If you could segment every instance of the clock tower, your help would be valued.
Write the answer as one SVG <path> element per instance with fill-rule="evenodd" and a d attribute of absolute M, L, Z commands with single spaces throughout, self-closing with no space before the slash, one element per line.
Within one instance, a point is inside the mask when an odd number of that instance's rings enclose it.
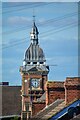
<path fill-rule="evenodd" d="M 33 23 L 32 30 L 30 34 L 30 41 L 31 41 L 30 45 L 26 51 L 24 57 L 23 64 L 24 65 L 20 67 L 20 71 L 22 78 L 22 87 L 21 91 L 22 95 L 22 114 L 21 116 L 22 120 L 25 120 L 31 117 L 32 115 L 32 110 L 33 102 L 37 102 L 44 93 L 45 93 L 46 89 L 46 83 L 48 80 L 49 66 L 46 65 L 46 62 L 43 50 L 40 48 L 38 40 L 38 35 L 39 33 L 35 23 L 35 21 L 33 18 Z"/>

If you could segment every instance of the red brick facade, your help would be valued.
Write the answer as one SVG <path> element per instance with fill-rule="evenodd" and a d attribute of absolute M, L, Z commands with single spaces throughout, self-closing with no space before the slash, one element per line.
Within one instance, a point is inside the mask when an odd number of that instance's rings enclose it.
<path fill-rule="evenodd" d="M 47 101 L 46 105 L 53 103 L 55 100 L 60 99 L 65 99 L 65 95 L 64 82 L 48 82 L 47 85 L 47 89 L 46 94 L 47 92 L 46 99 L 46 103 Z"/>
<path fill-rule="evenodd" d="M 45 88 L 46 94 L 46 101 L 44 102 L 35 102 L 36 100 L 33 101 L 32 112 L 33 117 L 35 115 L 47 105 L 51 104 L 52 103 L 57 99 L 65 99 L 65 103 L 67 104 L 75 100 L 76 99 L 80 99 L 80 78 L 77 77 L 71 78 L 68 77 L 64 82 L 54 82 L 56 81 L 51 82 L 47 81 L 49 82 L 46 82 L 45 86 L 46 90 Z M 4 116 L 8 115 L 12 115 L 17 114 L 18 116 L 21 112 L 21 91 L 20 93 L 21 87 L 19 86 L 3 86 L 2 89 L 2 110 L 3 116 L 6 115 Z M 15 102 L 15 106 L 14 104 Z M 36 98 L 36 95 L 35 96 Z"/>
<path fill-rule="evenodd" d="M 32 102 L 38 101 L 36 100 L 41 97 L 44 92 L 46 88 L 47 75 L 43 75 L 39 74 L 35 73 L 37 74 L 27 73 L 25 74 L 23 74 L 22 77 L 22 94 L 26 95 L 22 97 L 23 104 L 22 109 L 22 111 L 25 111 L 26 109 L 26 107 L 24 103 L 26 102 L 30 102 L 31 100 L 31 96 L 32 98 Z M 36 89 L 37 88 L 33 89 L 30 89 L 30 79 L 32 79 L 33 78 L 37 79 L 41 79 L 40 82 L 40 87 Z M 24 81 L 27 80 L 27 82 Z"/>
<path fill-rule="evenodd" d="M 33 102 L 32 112 L 33 110 L 32 115 L 34 116 L 35 115 L 46 106 L 45 102 Z"/>
<path fill-rule="evenodd" d="M 55 82 L 57 81 L 52 82 L 48 82 L 46 88 L 46 105 L 50 104 L 56 100 L 59 99 L 65 99 L 65 103 L 67 104 L 70 103 L 70 102 L 75 100 L 76 99 L 80 99 L 80 78 L 79 77 L 75 77 L 71 78 L 67 77 L 69 78 L 65 78 L 67 79 L 63 82 Z"/>
<path fill-rule="evenodd" d="M 33 71 L 32 72 L 33 68 L 28 72 L 22 72 L 21 70 L 22 80 L 22 91 L 21 89 L 22 93 L 22 111 L 21 118 L 22 120 L 24 116 L 25 119 L 26 117 L 29 118 L 29 116 L 35 115 L 37 113 L 45 107 L 45 103 L 41 103 L 44 102 L 40 100 L 38 103 L 38 101 L 41 96 L 45 93 L 46 89 L 46 83 L 48 80 L 47 76 L 48 72 L 44 72 L 43 70 L 43 73 L 40 69 L 40 71 L 36 70 L 37 71 Z M 39 80 L 39 85 L 38 87 L 34 87 L 32 84 L 32 81 L 35 80 L 37 80 L 35 79 Z"/>
<path fill-rule="evenodd" d="M 54 102 L 55 100 L 60 99 L 64 99 L 65 100 L 65 104 L 68 104 L 76 99 L 80 99 L 80 78 L 76 77 L 72 77 L 74 78 L 65 78 L 67 79 L 63 82 L 58 82 L 60 81 L 56 82 L 56 81 L 51 82 L 53 81 L 49 82 L 49 80 L 46 84 L 46 106 Z M 36 103 L 33 111 L 33 114 L 36 114 L 40 109 L 38 111 L 35 109 L 39 107 L 42 108 L 43 107 L 44 109 L 45 106 L 41 104 L 40 103 L 38 107 L 38 102 L 37 105 Z"/>
<path fill-rule="evenodd" d="M 65 101 L 67 105 L 68 103 L 75 100 L 76 99 L 80 99 L 80 78 L 79 77 L 75 77 L 73 78 L 66 78 L 64 85 L 65 87 Z"/>
<path fill-rule="evenodd" d="M 32 115 L 35 115 L 46 106 L 54 102 L 55 100 L 57 100 L 57 99 L 64 99 L 66 104 L 70 103 L 71 101 L 74 101 L 75 99 L 80 99 L 80 78 L 77 77 L 74 77 L 74 78 L 66 78 L 66 80 L 64 82 L 57 81 L 58 82 L 54 81 L 53 82 L 52 81 L 50 82 L 50 81 L 47 81 L 47 76 L 41 76 L 41 75 L 38 76 L 38 75 L 33 75 L 31 74 L 31 75 L 28 75 L 26 74 L 25 76 L 23 76 L 23 81 L 26 79 L 29 81 L 29 80 L 32 77 L 32 78 L 41 78 L 43 80 L 44 79 L 43 85 L 44 86 L 43 89 L 46 92 L 46 101 L 45 102 L 46 102 L 46 104 L 41 102 L 41 103 L 36 101 L 37 99 L 36 99 L 36 92 L 34 90 L 32 94 L 33 94 L 34 97 L 34 100 L 33 100 L 33 106 L 32 106 Z M 23 82 L 24 84 L 26 84 L 26 85 L 21 86 L 24 87 L 25 86 L 25 92 L 28 92 L 27 94 L 29 94 L 29 89 L 26 88 L 29 88 L 29 83 L 28 83 L 28 87 L 27 87 L 27 84 Z M 41 96 L 43 93 L 40 92 L 40 93 L 37 94 Z M 25 100 L 27 100 L 27 96 Z M 24 88 L 21 88 L 24 89 Z M 30 99 L 29 99 L 30 100 Z M 35 101 L 36 101 L 36 102 Z"/>

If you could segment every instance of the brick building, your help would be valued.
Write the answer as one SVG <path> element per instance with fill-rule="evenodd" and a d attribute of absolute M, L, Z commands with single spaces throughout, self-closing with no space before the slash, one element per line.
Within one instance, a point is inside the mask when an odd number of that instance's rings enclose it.
<path fill-rule="evenodd" d="M 29 119 L 33 116 L 35 116 L 39 112 L 45 108 L 52 104 L 57 100 L 59 100 L 58 102 L 59 104 L 62 100 L 63 101 L 62 105 L 63 105 L 62 109 L 63 108 L 71 102 L 75 100 L 75 98 L 78 99 L 80 99 L 80 78 L 76 77 L 70 78 L 65 78 L 67 79 L 63 81 L 65 82 L 55 81 L 52 82 L 48 81 L 49 66 L 46 65 L 46 61 L 45 56 L 43 51 L 40 47 L 38 39 L 38 35 L 39 33 L 35 23 L 35 21 L 33 18 L 33 23 L 32 30 L 30 34 L 30 41 L 31 41 L 30 45 L 26 51 L 24 57 L 23 64 L 24 65 L 20 67 L 20 71 L 22 78 L 22 90 L 21 88 L 22 94 L 22 108 L 21 119 L 24 120 Z M 50 108 L 52 108 L 51 106 Z M 45 119 L 47 119 L 46 117 Z"/>
<path fill-rule="evenodd" d="M 47 104 L 49 105 L 50 104 L 53 103 L 54 101 L 58 99 L 65 99 L 65 89 L 64 89 L 64 82 L 60 82 L 60 81 L 49 81 L 47 82 L 47 97 L 48 99 L 46 99 Z M 47 101 L 47 100 L 49 100 Z"/>
<path fill-rule="evenodd" d="M 67 77 L 65 81 L 64 79 L 64 82 L 56 81 L 47 81 L 46 86 L 46 92 L 37 100 L 39 101 L 34 100 L 33 102 L 32 111 L 32 116 L 34 116 L 38 114 L 39 113 L 41 114 L 37 116 L 38 117 L 42 115 L 42 116 L 47 114 L 51 111 L 49 110 L 55 109 L 56 104 L 57 104 L 58 107 L 58 103 L 59 104 L 63 101 L 65 103 L 64 106 L 69 104 L 78 99 L 80 99 L 80 78 L 78 77 Z M 0 119 L 3 118 L 14 116 L 20 116 L 21 114 L 21 108 L 22 110 L 21 105 L 22 105 L 21 90 L 21 86 L 15 86 L 1 85 L 0 87 L 0 91 L 2 91 L 2 100 L 0 96 L 0 103 L 2 107 L 1 106 L 0 109 L 2 108 L 2 110 L 0 110 L 0 115 Z M 55 106 L 54 104 L 57 99 L 58 101 L 56 102 Z M 44 109 L 44 107 L 45 109 L 47 104 L 47 110 Z M 1 93 L 0 95 L 1 97 Z M 41 110 L 41 113 L 40 112 Z"/>
<path fill-rule="evenodd" d="M 64 82 L 56 81 L 58 82 L 54 81 L 49 81 L 47 82 L 46 93 L 46 99 L 45 97 L 46 105 L 47 105 L 44 109 L 39 111 L 39 113 L 37 113 L 37 110 L 36 110 L 34 115 L 31 120 L 50 120 L 51 116 L 52 116 L 60 111 L 65 109 L 66 107 L 73 103 L 77 100 L 80 100 L 80 77 L 67 77 L 65 81 L 64 79 Z M 68 115 L 67 113 L 65 120 L 71 120 L 70 119 Z M 78 113 L 80 114 L 80 107 L 79 105 Z M 71 108 L 78 109 L 74 107 L 73 107 Z M 64 119 L 65 118 L 61 119 L 59 120 L 64 120 Z M 67 110 L 70 108 L 68 106 Z M 37 108 L 37 106 L 34 107 Z M 44 108 L 44 105 L 43 106 Z M 80 117 L 79 118 L 80 120 Z"/>
<path fill-rule="evenodd" d="M 35 109 L 35 103 L 36 105 L 36 106 L 40 106 L 40 105 L 42 106 L 38 109 L 43 109 L 44 104 L 42 102 L 44 101 L 40 101 L 41 96 L 45 94 L 46 90 L 46 83 L 48 80 L 49 66 L 46 65 L 46 61 L 44 53 L 42 49 L 39 44 L 38 37 L 38 35 L 39 33 L 35 23 L 35 21 L 33 18 L 33 23 L 32 30 L 30 34 L 30 41 L 31 41 L 30 45 L 26 51 L 24 57 L 23 64 L 24 65 L 20 67 L 20 71 L 22 78 L 22 115 L 22 119 L 26 119 L 33 115 L 33 110 L 34 112 L 33 106 Z"/>
<path fill-rule="evenodd" d="M 64 84 L 65 90 L 65 100 L 66 104 L 74 100 L 75 99 L 80 99 L 80 77 L 71 77 L 73 78 L 67 77 Z"/>
<path fill-rule="evenodd" d="M 65 104 L 68 104 L 73 101 L 77 99 L 80 99 L 80 77 L 67 77 L 65 81 L 64 79 L 64 82 L 57 81 L 59 82 L 53 81 L 52 83 L 52 81 L 47 83 L 47 96 L 48 100 L 45 101 L 48 101 L 48 105 L 49 104 L 53 102 L 57 99 L 64 99 L 65 100 Z"/>
<path fill-rule="evenodd" d="M 64 79 L 64 82 L 56 81 L 48 81 L 49 66 L 46 65 L 46 61 L 44 53 L 42 49 L 40 48 L 38 39 L 38 35 L 39 33 L 35 23 L 35 20 L 33 20 L 33 25 L 32 30 L 30 34 L 30 38 L 31 42 L 29 47 L 26 51 L 24 57 L 23 64 L 24 65 L 20 67 L 20 71 L 22 78 L 22 86 L 9 86 L 9 84 L 7 83 L 0 83 L 0 90 L 2 94 L 0 94 L 1 97 L 2 95 L 2 100 L 0 96 L 1 105 L 0 105 L 2 109 L 0 114 L 0 118 L 2 117 L 13 116 L 17 115 L 20 116 L 21 114 L 21 118 L 22 120 L 31 119 L 40 120 L 41 118 L 46 120 L 53 115 L 53 112 L 58 112 L 63 109 L 66 105 L 68 105 L 76 100 L 80 99 L 80 78 L 78 77 L 67 77 L 65 81 Z"/>

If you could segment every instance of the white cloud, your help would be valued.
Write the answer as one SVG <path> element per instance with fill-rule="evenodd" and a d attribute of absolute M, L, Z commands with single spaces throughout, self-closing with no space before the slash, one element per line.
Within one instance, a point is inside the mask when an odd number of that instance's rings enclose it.
<path fill-rule="evenodd" d="M 52 63 L 63 66 L 66 64 L 69 66 L 73 66 L 71 65 L 75 66 L 73 65 L 78 65 L 78 56 L 53 56 L 55 57 L 51 57 L 47 58 L 47 62 L 50 63 Z"/>
<path fill-rule="evenodd" d="M 16 74 L 16 70 L 17 72 L 18 70 L 14 68 L 9 71 L 11 75 L 12 74 Z"/>
<path fill-rule="evenodd" d="M 47 21 L 43 18 L 42 18 L 38 21 L 41 23 L 45 22 Z"/>
<path fill-rule="evenodd" d="M 8 19 L 8 23 L 11 24 L 15 25 L 16 24 L 20 24 L 31 23 L 31 18 L 26 17 L 22 16 L 12 16 L 14 17 L 9 17 Z"/>
<path fill-rule="evenodd" d="M 60 42 L 60 43 L 64 43 L 65 40 L 66 42 L 70 42 L 70 41 L 74 43 L 74 42 L 77 42 L 78 43 L 78 35 L 75 35 L 75 34 L 73 36 L 68 36 L 65 38 L 65 36 L 62 36 L 62 33 L 61 36 L 57 36 L 57 34 L 54 34 L 55 37 L 51 37 L 46 35 L 46 36 L 42 36 L 42 33 L 39 35 L 39 38 L 40 39 L 39 42 L 42 44 L 46 42 L 46 44 L 45 45 L 47 45 L 48 43 L 50 44 L 50 43 L 53 44 L 52 42 L 54 42 L 54 45 L 55 43 L 59 43 Z M 76 34 L 78 34 L 77 32 Z M 55 39 L 55 38 L 57 38 Z M 51 42 L 49 43 L 49 42 Z M 53 32 L 54 33 L 54 32 Z M 57 37 L 56 36 L 57 36 Z"/>
<path fill-rule="evenodd" d="M 4 64 L 4 63 L 17 64 L 19 62 L 15 59 L 17 58 L 9 58 L 11 57 L 5 58 L 3 56 L 2 60 L 3 58 L 3 66 Z"/>
<path fill-rule="evenodd" d="M 7 19 L 7 24 L 14 25 L 24 25 L 25 27 L 25 24 L 30 25 L 32 25 L 32 18 L 31 17 L 29 18 L 30 17 L 20 16 L 12 16 Z M 42 24 L 46 22 L 47 21 L 43 18 L 40 18 L 39 21 L 38 19 L 36 24 L 39 25 L 37 24 Z"/>
<path fill-rule="evenodd" d="M 3 40 L 2 43 L 2 47 L 8 47 L 6 46 L 10 45 L 10 41 L 7 39 L 8 40 Z"/>

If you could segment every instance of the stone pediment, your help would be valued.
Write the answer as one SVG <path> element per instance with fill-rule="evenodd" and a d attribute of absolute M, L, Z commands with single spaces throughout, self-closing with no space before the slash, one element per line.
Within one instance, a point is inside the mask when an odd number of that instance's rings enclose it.
<path fill-rule="evenodd" d="M 33 67 L 27 70 L 30 72 L 31 70 L 31 72 L 35 72 L 42 71 L 42 69 L 36 66 Z"/>
<path fill-rule="evenodd" d="M 46 72 L 46 75 L 49 71 L 49 68 L 48 70 L 47 66 L 44 65 L 36 66 L 37 65 L 33 66 L 29 65 L 25 67 L 21 67 L 20 70 L 20 71 L 25 72 Z"/>

